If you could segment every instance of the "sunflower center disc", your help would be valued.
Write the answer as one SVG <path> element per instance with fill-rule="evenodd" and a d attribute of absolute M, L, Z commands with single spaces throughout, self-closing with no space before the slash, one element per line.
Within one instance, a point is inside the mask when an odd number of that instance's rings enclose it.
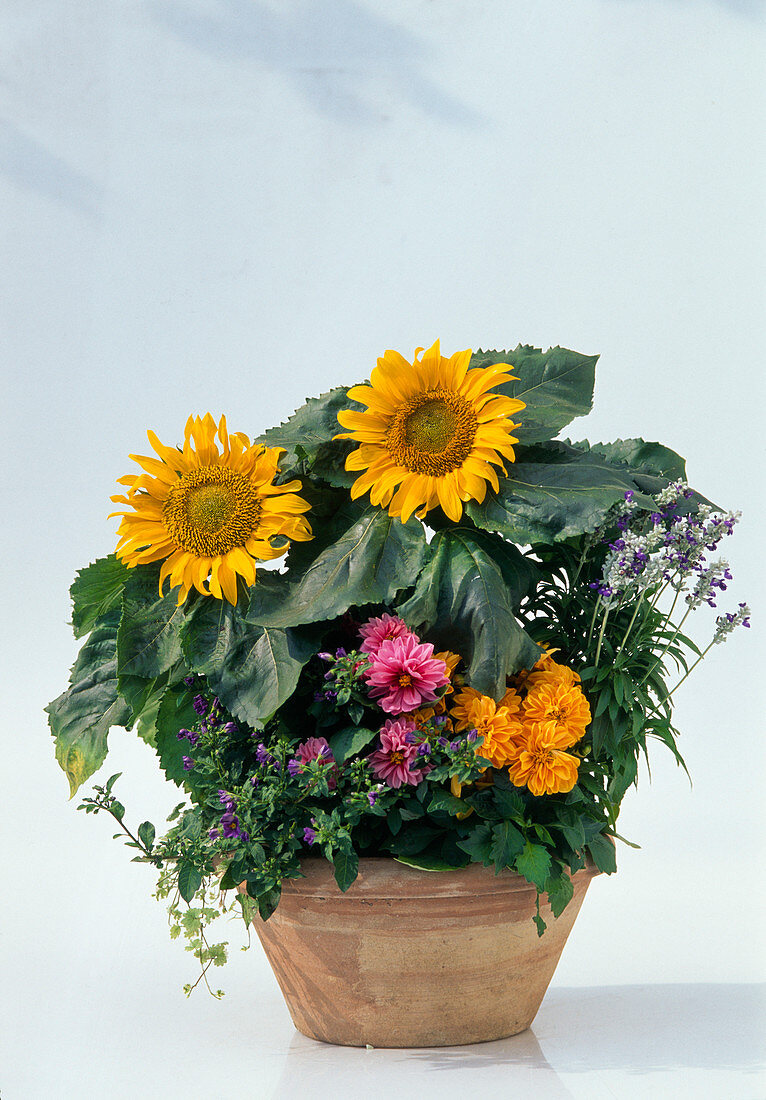
<path fill-rule="evenodd" d="M 407 419 L 404 432 L 407 445 L 426 453 L 442 453 L 454 436 L 458 421 L 457 412 L 443 401 L 430 400 L 414 410 Z"/>
<path fill-rule="evenodd" d="M 393 460 L 410 471 L 431 476 L 441 476 L 461 466 L 471 451 L 478 424 L 472 405 L 460 394 L 441 388 L 435 388 L 427 391 L 403 403 L 394 416 L 387 437 L 388 446 Z"/>
<path fill-rule="evenodd" d="M 214 466 L 198 468 L 183 476 L 171 489 L 163 510 L 163 519 L 169 534 L 179 547 L 198 556 L 213 557 L 225 554 L 233 548 L 243 546 L 257 527 L 261 512 L 261 503 L 256 490 L 247 477 L 226 467 Z"/>

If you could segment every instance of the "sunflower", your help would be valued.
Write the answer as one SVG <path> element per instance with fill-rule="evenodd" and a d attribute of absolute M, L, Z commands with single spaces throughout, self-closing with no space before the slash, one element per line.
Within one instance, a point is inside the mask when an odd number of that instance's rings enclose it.
<path fill-rule="evenodd" d="M 159 458 L 130 455 L 146 472 L 121 478 L 117 482 L 128 487 L 126 494 L 110 498 L 131 510 L 111 513 L 122 517 L 116 554 L 130 567 L 163 560 L 159 581 L 160 595 L 167 577 L 171 587 L 180 586 L 178 605 L 182 604 L 191 589 L 237 604 L 237 574 L 252 586 L 256 576 L 255 560 L 270 560 L 285 553 L 291 539 L 303 541 L 313 538 L 310 526 L 302 514 L 311 506 L 294 492 L 301 487 L 299 480 L 276 486 L 274 482 L 283 449 L 252 445 L 244 433 L 228 434 L 224 416 L 217 426 L 209 413 L 203 418 L 188 417 L 182 450 L 163 445 L 151 430 L 147 436 Z"/>
<path fill-rule="evenodd" d="M 569 792 L 576 785 L 580 760 L 573 755 L 562 750 L 567 738 L 548 723 L 534 723 L 525 731 L 526 735 L 522 744 L 518 746 L 509 768 L 510 780 L 517 786 L 527 786 L 531 793 L 536 796 Z"/>
<path fill-rule="evenodd" d="M 505 470 L 504 461 L 515 461 L 512 414 L 525 407 L 523 401 L 489 392 L 493 387 L 515 379 L 505 371 L 509 365 L 501 363 L 470 369 L 471 349 L 457 353 L 448 359 L 441 356 L 438 340 L 429 350 L 417 349 L 411 364 L 395 351 L 387 351 L 372 372 L 369 385 L 351 387 L 348 397 L 368 407 L 366 411 L 342 410 L 337 419 L 347 431 L 334 437 L 354 440 L 361 445 L 346 458 L 347 471 L 362 471 L 350 490 L 354 499 L 369 491 L 371 503 L 388 508 L 389 514 L 406 522 L 414 512 L 421 520 L 428 511 L 439 505 L 451 520 L 460 521 L 464 501 L 484 499 L 488 482 L 497 492 L 499 485 L 495 465 Z"/>

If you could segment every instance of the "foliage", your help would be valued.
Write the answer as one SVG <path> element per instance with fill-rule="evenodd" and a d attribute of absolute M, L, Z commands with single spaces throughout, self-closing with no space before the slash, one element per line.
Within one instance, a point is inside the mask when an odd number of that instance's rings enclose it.
<path fill-rule="evenodd" d="M 594 444 L 553 438 L 592 405 L 596 357 L 519 345 L 513 352 L 478 351 L 471 368 L 511 363 L 514 379 L 497 387 L 498 394 L 526 402 L 518 416 L 516 459 L 484 497 L 467 502 L 459 524 L 437 508 L 404 524 L 384 507 L 351 499 L 350 442 L 336 439 L 339 411 L 362 409 L 343 386 L 308 401 L 284 424 L 264 432 L 261 443 L 284 448 L 280 480 L 299 479 L 313 529 L 312 541 L 292 542 L 282 572 L 260 570 L 252 587 L 240 580 L 236 604 L 194 591 L 178 606 L 177 589 L 160 596 L 158 563 L 128 568 L 113 554 L 84 568 L 72 586 L 74 636 L 85 639 L 64 693 L 47 707 L 57 753 L 73 794 L 105 762 L 110 727 L 133 728 L 156 751 L 158 766 L 185 794 L 162 836 L 150 821 L 129 830 L 111 778 L 79 807 L 89 814 L 109 813 L 140 860 L 159 870 L 158 896 L 168 901 L 172 936 L 185 935 L 204 978 L 226 959 L 226 945 L 209 942 L 205 930 L 218 914 L 235 904 L 245 919 L 267 919 L 278 905 L 283 882 L 301 875 L 301 860 L 326 858 L 342 891 L 353 886 L 361 856 L 387 854 L 414 868 L 449 869 L 473 863 L 522 875 L 537 888 L 537 932 L 559 916 L 573 895 L 571 876 L 589 860 L 606 873 L 614 872 L 618 812 L 652 738 L 661 741 L 684 767 L 672 718 L 672 694 L 710 648 L 749 620 L 746 606 L 717 618 L 710 644 L 702 651 L 685 633 L 688 615 L 716 601 L 731 579 L 727 563 L 709 556 L 736 523 L 686 486 L 684 459 L 662 444 L 633 439 Z M 513 767 L 532 749 L 533 720 L 550 687 L 556 705 L 544 721 L 548 758 L 560 768 L 541 793 Z M 388 675 L 406 637 L 410 639 L 405 677 L 377 691 L 375 678 Z M 387 704 L 413 675 L 420 686 L 417 706 Z"/>

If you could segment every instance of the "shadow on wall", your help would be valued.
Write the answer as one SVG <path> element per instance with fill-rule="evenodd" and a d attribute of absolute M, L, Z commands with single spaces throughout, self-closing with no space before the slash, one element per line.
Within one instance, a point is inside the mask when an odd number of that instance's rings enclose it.
<path fill-rule="evenodd" d="M 83 216 L 92 217 L 97 214 L 103 197 L 103 188 L 37 141 L 10 123 L 0 120 L 0 171 L 11 183 L 68 207 Z"/>
<path fill-rule="evenodd" d="M 283 8 L 253 0 L 212 0 L 207 11 L 193 9 L 183 0 L 150 0 L 149 9 L 156 19 L 183 41 L 214 58 L 262 66 L 282 74 L 316 111 L 347 124 L 370 126 L 386 122 L 393 84 L 400 101 L 415 107 L 428 116 L 454 126 L 478 127 L 483 116 L 442 89 L 423 73 L 434 53 L 422 39 L 353 0 L 300 0 Z M 376 83 L 386 81 L 386 99 L 381 103 Z"/>

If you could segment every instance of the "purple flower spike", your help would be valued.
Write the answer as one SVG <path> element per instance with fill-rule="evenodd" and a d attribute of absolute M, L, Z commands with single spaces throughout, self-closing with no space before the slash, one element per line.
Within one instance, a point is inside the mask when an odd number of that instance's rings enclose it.
<path fill-rule="evenodd" d="M 196 713 L 201 716 L 205 715 L 208 710 L 207 702 L 202 695 L 197 695 L 193 701 L 193 706 Z"/>
<path fill-rule="evenodd" d="M 194 763 L 193 759 L 187 756 L 183 756 L 182 759 L 183 767 L 185 771 L 189 771 L 194 767 Z"/>
<path fill-rule="evenodd" d="M 314 844 L 316 840 L 316 832 L 313 828 L 309 827 L 305 827 L 303 832 L 303 836 L 304 842 L 310 846 Z"/>

